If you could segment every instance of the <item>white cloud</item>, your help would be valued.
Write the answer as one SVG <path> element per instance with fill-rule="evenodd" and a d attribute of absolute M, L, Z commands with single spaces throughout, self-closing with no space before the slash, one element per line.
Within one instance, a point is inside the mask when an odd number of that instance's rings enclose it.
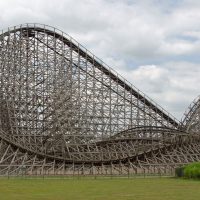
<path fill-rule="evenodd" d="M 153 65 L 139 66 L 137 69 L 128 71 L 121 70 L 120 73 L 133 83 L 133 84 L 139 88 L 155 100 L 155 101 L 160 103 L 165 109 L 169 111 L 173 114 L 180 119 L 183 115 L 184 112 L 189 105 L 192 101 L 199 93 L 200 83 L 199 79 L 200 75 L 200 69 L 199 64 L 193 64 L 186 62 L 170 62 L 159 66 L 157 65 Z"/>

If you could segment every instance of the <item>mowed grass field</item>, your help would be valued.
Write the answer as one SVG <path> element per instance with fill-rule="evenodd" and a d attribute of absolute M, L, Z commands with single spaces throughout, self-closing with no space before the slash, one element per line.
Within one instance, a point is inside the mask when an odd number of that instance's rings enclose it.
<path fill-rule="evenodd" d="M 122 178 L 106 179 L 102 178 L 92 179 L 94 178 L 68 179 L 25 179 L 13 178 L 8 180 L 0 178 L 0 200 L 200 200 L 200 181 L 195 180 L 191 180 L 170 178 L 130 178 L 132 179 Z"/>

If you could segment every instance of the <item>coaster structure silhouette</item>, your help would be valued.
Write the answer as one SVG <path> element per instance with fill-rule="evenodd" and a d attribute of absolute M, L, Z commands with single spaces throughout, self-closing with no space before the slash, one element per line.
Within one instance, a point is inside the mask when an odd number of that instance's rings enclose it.
<path fill-rule="evenodd" d="M 172 173 L 176 167 L 200 160 L 200 146 L 199 126 L 200 102 L 199 97 L 191 104 L 181 123 L 157 104 L 127 81 L 67 34 L 50 26 L 39 24 L 22 24 L 0 32 L 0 175 L 85 175 L 111 175 L 149 173 Z"/>

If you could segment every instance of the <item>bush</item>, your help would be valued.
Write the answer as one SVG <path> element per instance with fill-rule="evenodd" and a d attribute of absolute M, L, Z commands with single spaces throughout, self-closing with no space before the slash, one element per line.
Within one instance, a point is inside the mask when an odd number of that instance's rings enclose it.
<path fill-rule="evenodd" d="M 197 163 L 192 163 L 187 165 L 183 167 L 177 168 L 175 171 L 176 176 L 179 177 L 192 178 L 196 179 L 200 179 L 200 162 L 195 162 Z"/>
<path fill-rule="evenodd" d="M 198 161 L 197 163 L 193 163 L 185 166 L 184 171 L 184 177 L 189 178 L 198 178 L 199 180 L 200 176 L 200 164 Z"/>

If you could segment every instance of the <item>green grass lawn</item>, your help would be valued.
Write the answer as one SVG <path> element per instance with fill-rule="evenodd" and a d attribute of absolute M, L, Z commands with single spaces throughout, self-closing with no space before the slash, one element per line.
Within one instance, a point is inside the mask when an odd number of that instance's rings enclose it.
<path fill-rule="evenodd" d="M 131 178 L 133 179 L 121 178 L 107 179 L 103 178 L 93 179 L 94 178 L 70 179 L 25 179 L 13 178 L 8 180 L 1 178 L 0 181 L 0 200 L 61 200 L 133 200 L 131 199 L 138 200 L 200 200 L 200 181 L 170 178 Z"/>

